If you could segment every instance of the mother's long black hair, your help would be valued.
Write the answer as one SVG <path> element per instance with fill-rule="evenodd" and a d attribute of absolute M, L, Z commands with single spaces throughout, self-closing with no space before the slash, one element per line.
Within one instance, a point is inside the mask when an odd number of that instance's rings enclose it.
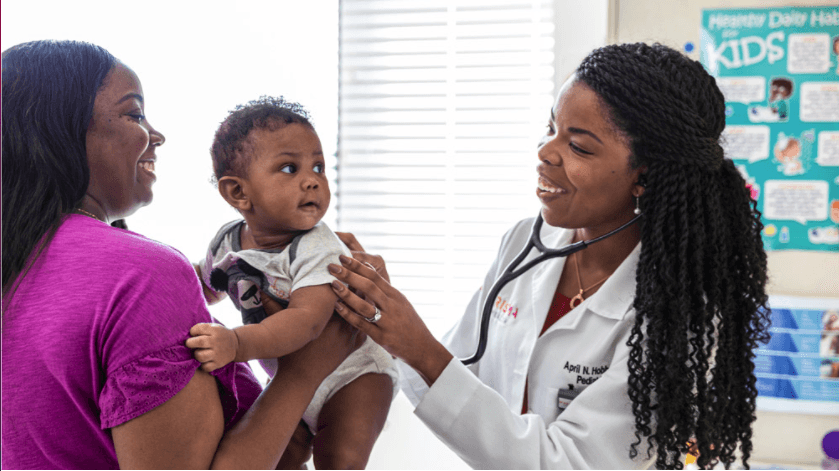
<path fill-rule="evenodd" d="M 93 108 L 96 94 L 108 73 L 117 62 L 116 58 L 103 48 L 85 42 L 45 40 L 19 44 L 2 53 L 2 281 L 4 302 L 12 291 L 12 287 L 54 235 L 64 215 L 78 207 L 88 187 L 89 169 L 86 154 L 86 133 L 93 116 Z"/>
<path fill-rule="evenodd" d="M 767 278 L 766 257 L 762 244 L 760 215 L 743 178 L 730 159 L 725 159 L 719 140 L 725 124 L 725 101 L 713 78 L 698 63 L 665 46 L 640 44 L 609 45 L 592 52 L 579 67 L 576 75 L 599 95 L 611 114 L 610 118 L 631 142 L 632 166 L 646 166 L 644 195 L 640 198 L 642 247 L 636 275 L 637 285 L 634 306 L 638 315 L 629 340 L 629 392 L 636 423 L 635 440 L 629 455 L 635 457 L 645 436 L 648 440 L 647 453 L 656 450 L 658 468 L 680 468 L 688 440 L 695 437 L 700 453 L 697 463 L 703 469 L 721 461 L 727 468 L 734 460 L 738 444 L 746 467 L 750 455 L 756 396 L 753 349 L 765 338 L 768 325 L 765 288 Z"/>

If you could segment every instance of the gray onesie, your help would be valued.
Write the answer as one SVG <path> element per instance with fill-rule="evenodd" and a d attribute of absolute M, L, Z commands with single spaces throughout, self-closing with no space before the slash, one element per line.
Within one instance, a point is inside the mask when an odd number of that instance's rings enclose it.
<path fill-rule="evenodd" d="M 206 257 L 201 266 L 204 284 L 216 291 L 227 291 L 231 300 L 241 312 L 245 324 L 260 323 L 266 316 L 258 293 L 263 293 L 286 307 L 292 292 L 300 288 L 330 283 L 336 279 L 326 270 L 329 263 L 340 264 L 338 254 L 351 255 L 350 251 L 324 223 L 320 222 L 310 230 L 298 236 L 285 249 L 263 250 L 241 248 L 240 233 L 244 220 L 236 220 L 224 225 L 211 243 Z M 316 429 L 318 415 L 324 403 L 338 390 L 359 376 L 369 373 L 389 374 L 393 382 L 393 396 L 398 392 L 398 371 L 390 354 L 368 337 L 363 345 L 349 356 L 319 387 L 303 418 L 313 433 Z M 259 359 L 260 364 L 272 378 L 276 372 L 277 359 Z"/>

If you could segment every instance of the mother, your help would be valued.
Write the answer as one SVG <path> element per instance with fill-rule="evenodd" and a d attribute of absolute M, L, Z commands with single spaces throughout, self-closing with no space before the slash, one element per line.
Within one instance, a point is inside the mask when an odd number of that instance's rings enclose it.
<path fill-rule="evenodd" d="M 500 291 L 492 312 L 486 356 L 468 368 L 456 359 L 471 356 L 476 350 L 477 327 L 489 287 L 526 243 L 533 220 L 521 221 L 504 236 L 499 254 L 465 314 L 441 342 L 435 340 L 404 296 L 373 270 L 357 260 L 342 260 L 344 267 L 331 266 L 337 277 L 364 293 L 376 306 L 372 306 L 338 283 L 333 286 L 346 305 L 338 310 L 346 319 L 408 365 L 403 389 L 417 406 L 416 414 L 468 463 L 477 468 L 626 468 L 651 466 L 651 451 L 658 468 L 681 467 L 690 442 L 697 443 L 700 467 L 734 463 L 738 444 L 744 465 L 749 462 L 756 393 L 752 350 L 766 334 L 766 257 L 761 243 L 759 214 L 740 174 L 718 143 L 725 124 L 725 101 L 713 78 L 697 63 L 661 45 L 627 44 L 609 46 L 593 51 L 560 90 L 538 151 L 538 196 L 542 203 L 542 239 L 549 248 L 596 238 L 643 214 L 640 222 L 567 258 L 543 262 Z M 376 262 L 376 257 L 358 254 L 360 261 Z"/>
<path fill-rule="evenodd" d="M 333 321 L 321 337 L 300 351 L 282 359 L 283 367 L 263 393 L 247 366 L 233 363 L 209 376 L 184 345 L 191 325 L 211 321 L 192 265 L 177 250 L 110 225 L 151 202 L 158 148 L 165 139 L 144 117 L 144 93 L 135 73 L 99 46 L 73 41 L 37 41 L 14 46 L 2 54 L 2 281 L 3 285 L 2 378 L 2 468 L 209 468 L 274 468 L 318 385 L 355 347 L 356 337 L 344 321 Z"/>

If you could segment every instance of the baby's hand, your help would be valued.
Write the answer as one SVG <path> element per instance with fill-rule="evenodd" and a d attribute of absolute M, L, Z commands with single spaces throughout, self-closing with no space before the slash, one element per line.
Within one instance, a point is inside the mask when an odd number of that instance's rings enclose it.
<path fill-rule="evenodd" d="M 238 338 L 235 332 L 220 324 L 200 323 L 192 327 L 189 332 L 192 337 L 186 341 L 186 346 L 194 350 L 194 356 L 201 364 L 201 369 L 207 372 L 211 372 L 226 365 L 234 360 L 238 349 Z"/>

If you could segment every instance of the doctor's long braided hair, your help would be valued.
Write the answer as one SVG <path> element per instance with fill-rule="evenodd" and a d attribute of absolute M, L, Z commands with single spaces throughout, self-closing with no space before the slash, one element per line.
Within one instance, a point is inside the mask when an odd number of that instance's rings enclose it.
<path fill-rule="evenodd" d="M 760 214 L 742 176 L 729 159 L 725 159 L 718 140 L 725 125 L 724 99 L 713 79 L 700 64 L 665 46 L 640 44 L 609 45 L 592 52 L 579 67 L 576 76 L 595 91 L 611 113 L 612 123 L 630 140 L 632 167 L 646 166 L 644 195 L 640 198 L 642 247 L 636 275 L 637 285 L 634 306 L 638 315 L 629 340 L 629 393 L 635 417 L 635 440 L 629 456 L 637 456 L 644 437 L 648 439 L 645 455 L 655 450 L 658 468 L 681 468 L 688 440 L 695 437 L 700 453 L 697 463 L 702 469 L 721 462 L 727 467 L 736 460 L 735 451 L 739 445 L 743 464 L 748 467 L 757 390 L 754 377 L 753 350 L 759 341 L 765 341 L 768 324 L 765 288 L 767 278 L 766 257 L 762 244 Z"/>

